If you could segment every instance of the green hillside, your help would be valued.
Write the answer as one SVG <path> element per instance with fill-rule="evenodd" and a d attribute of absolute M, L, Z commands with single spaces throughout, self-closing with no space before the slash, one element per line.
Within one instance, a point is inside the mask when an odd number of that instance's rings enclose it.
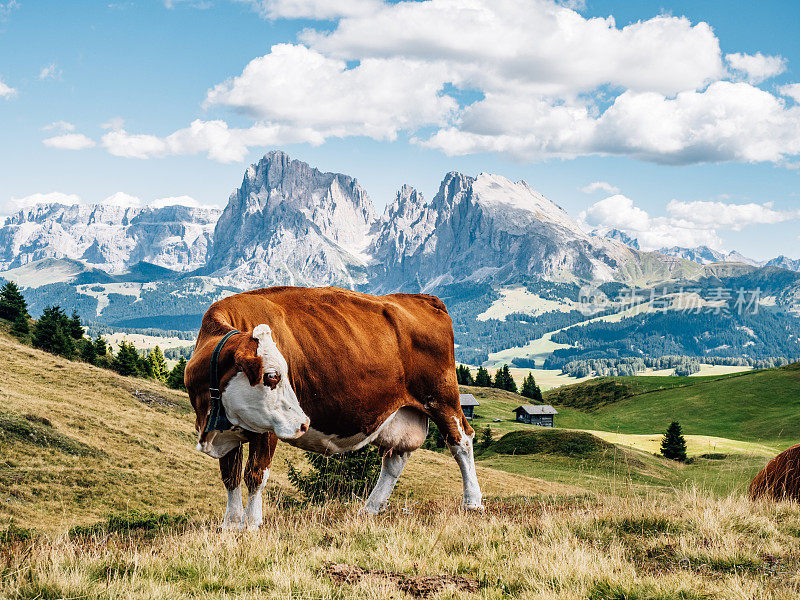
<path fill-rule="evenodd" d="M 641 434 L 664 430 L 670 421 L 678 420 L 687 434 L 708 435 L 753 442 L 768 443 L 786 447 L 800 440 L 800 362 L 785 367 L 735 374 L 717 378 L 677 378 L 633 377 L 605 378 L 573 385 L 545 394 L 545 401 L 558 405 L 560 401 L 589 410 L 585 413 L 564 407 L 558 421 L 560 426 Z M 672 380 L 678 383 L 669 387 Z"/>

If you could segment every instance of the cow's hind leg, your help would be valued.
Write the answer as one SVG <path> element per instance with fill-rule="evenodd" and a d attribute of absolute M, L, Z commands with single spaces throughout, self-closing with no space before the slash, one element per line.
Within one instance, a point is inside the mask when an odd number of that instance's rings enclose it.
<path fill-rule="evenodd" d="M 241 529 L 244 525 L 244 510 L 242 500 L 241 484 L 243 452 L 243 447 L 240 445 L 219 459 L 221 478 L 227 490 L 227 506 L 222 525 L 223 529 Z"/>
<path fill-rule="evenodd" d="M 436 409 L 431 411 L 431 416 L 444 437 L 461 472 L 463 483 L 463 507 L 469 510 L 483 510 L 482 495 L 476 474 L 473 450 L 474 429 L 470 425 L 458 403 L 458 409 L 448 405 L 444 406 L 438 405 Z"/>
<path fill-rule="evenodd" d="M 370 514 L 377 514 L 385 510 L 390 496 L 410 456 L 410 452 L 405 452 L 397 453 L 389 452 L 383 455 L 381 469 L 379 478 L 374 488 L 368 498 L 362 510 L 364 512 Z"/>
<path fill-rule="evenodd" d="M 263 502 L 261 494 L 268 480 L 272 460 L 278 439 L 274 434 L 270 433 L 257 434 L 253 433 L 248 435 L 250 446 L 249 454 L 244 476 L 244 480 L 249 492 L 249 498 L 245 514 L 245 524 L 250 529 L 256 529 L 263 524 Z"/>

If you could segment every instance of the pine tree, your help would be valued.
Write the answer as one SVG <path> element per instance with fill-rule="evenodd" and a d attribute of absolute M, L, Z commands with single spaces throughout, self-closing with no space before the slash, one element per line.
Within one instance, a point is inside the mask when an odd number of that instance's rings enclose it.
<path fill-rule="evenodd" d="M 98 357 L 105 357 L 108 353 L 108 345 L 105 339 L 99 334 L 98 335 L 94 342 L 95 352 Z"/>
<path fill-rule="evenodd" d="M 9 281 L 4 285 L 0 291 L 0 318 L 11 321 L 15 321 L 19 315 L 29 317 L 27 310 L 27 304 L 24 297 L 20 291 L 18 286 L 13 282 Z"/>
<path fill-rule="evenodd" d="M 70 359 L 75 353 L 75 342 L 69 334 L 70 320 L 59 306 L 51 306 L 45 308 L 33 331 L 33 346 Z"/>
<path fill-rule="evenodd" d="M 493 387 L 515 393 L 517 393 L 517 387 L 512 375 L 511 375 L 509 366 L 506 363 L 502 368 L 498 369 L 494 377 Z"/>
<path fill-rule="evenodd" d="M 23 337 L 28 335 L 30 331 L 30 328 L 27 315 L 20 314 L 13 320 L 11 332 L 20 337 Z"/>
<path fill-rule="evenodd" d="M 80 318 L 77 311 L 73 310 L 72 316 L 69 322 L 69 332 L 72 338 L 76 340 L 83 339 L 85 333 L 83 327 L 82 327 Z"/>
<path fill-rule="evenodd" d="M 354 496 L 365 496 L 376 483 L 380 470 L 381 460 L 375 448 L 367 447 L 360 450 L 332 456 L 309 452 L 303 453 L 311 468 L 310 472 L 303 474 L 287 461 L 289 470 L 288 477 L 290 482 L 308 502 L 321 503 L 334 498 L 349 500 Z"/>
<path fill-rule="evenodd" d="M 79 341 L 81 358 L 86 362 L 90 364 L 95 364 L 97 361 L 97 355 L 94 344 L 90 339 L 82 339 Z"/>
<path fill-rule="evenodd" d="M 456 369 L 457 379 L 459 385 L 474 385 L 474 381 L 471 374 L 469 368 L 464 365 L 458 365 Z"/>
<path fill-rule="evenodd" d="M 541 390 L 536 383 L 532 373 L 530 371 L 523 381 L 521 391 L 521 395 L 537 402 L 542 402 L 543 400 Z"/>
<path fill-rule="evenodd" d="M 480 449 L 484 450 L 490 447 L 493 441 L 493 437 L 491 428 L 488 424 L 481 432 L 479 445 Z"/>
<path fill-rule="evenodd" d="M 481 366 L 478 369 L 475 379 L 475 385 L 482 387 L 491 387 L 491 378 L 489 374 L 488 370 Z"/>
<path fill-rule="evenodd" d="M 141 374 L 139 366 L 140 358 L 138 353 L 132 343 L 121 341 L 117 354 L 114 358 L 113 367 L 119 374 L 126 376 L 132 376 Z"/>
<path fill-rule="evenodd" d="M 687 458 L 686 451 L 686 442 L 682 433 L 682 429 L 678 421 L 673 421 L 669 426 L 662 440 L 661 447 L 661 454 L 668 459 L 684 462 Z"/>
<path fill-rule="evenodd" d="M 159 346 L 157 345 L 148 353 L 147 360 L 147 374 L 157 380 L 165 383 L 168 374 L 168 370 L 165 357 Z"/>
<path fill-rule="evenodd" d="M 181 356 L 177 363 L 170 372 L 166 382 L 168 386 L 173 389 L 181 389 L 185 390 L 184 378 L 185 370 L 187 362 L 185 357 Z"/>

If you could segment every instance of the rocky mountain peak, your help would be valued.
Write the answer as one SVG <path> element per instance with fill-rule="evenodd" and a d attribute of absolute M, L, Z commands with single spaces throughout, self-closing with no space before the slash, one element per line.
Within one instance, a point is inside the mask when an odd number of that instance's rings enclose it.
<path fill-rule="evenodd" d="M 241 186 L 233 192 L 215 230 L 215 237 L 219 242 L 208 263 L 207 270 L 241 287 L 285 283 L 312 285 L 331 283 L 349 286 L 364 279 L 363 270 L 368 259 L 364 253 L 371 240 L 370 229 L 376 219 L 373 205 L 367 193 L 354 178 L 343 174 L 323 172 L 279 151 L 272 151 L 247 169 Z"/>

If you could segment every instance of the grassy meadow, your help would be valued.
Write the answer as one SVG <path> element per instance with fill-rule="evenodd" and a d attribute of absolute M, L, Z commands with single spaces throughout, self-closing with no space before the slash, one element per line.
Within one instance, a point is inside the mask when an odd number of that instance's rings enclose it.
<path fill-rule="evenodd" d="M 631 378 L 621 389 L 565 389 L 555 432 L 515 424 L 509 411 L 524 402 L 518 395 L 470 387 L 481 403 L 474 424 L 478 431 L 490 423 L 495 440 L 477 453 L 478 476 L 486 498 L 486 511 L 477 515 L 460 510 L 461 477 L 449 453 L 419 450 L 412 456 L 386 513 L 375 517 L 358 515 L 359 501 L 312 506 L 301 504 L 287 478 L 287 460 L 301 466 L 302 453 L 284 444 L 279 445 L 265 499 L 265 525 L 257 532 L 222 532 L 219 526 L 225 498 L 215 461 L 195 451 L 194 417 L 185 395 L 152 382 L 69 361 L 18 344 L 11 338 L 0 334 L 0 396 L 0 598 L 549 598 L 678 600 L 700 598 L 785 599 L 800 597 L 800 507 L 792 503 L 752 503 L 743 496 L 750 479 L 774 453 L 792 443 L 790 428 L 798 431 L 797 368 L 694 380 L 688 388 L 677 378 Z M 654 455 L 660 432 L 672 417 L 667 399 L 682 412 L 693 462 L 681 465 Z M 761 417 L 762 426 L 718 419 L 727 398 L 728 406 Z M 517 441 L 500 438 L 516 430 Z"/>

